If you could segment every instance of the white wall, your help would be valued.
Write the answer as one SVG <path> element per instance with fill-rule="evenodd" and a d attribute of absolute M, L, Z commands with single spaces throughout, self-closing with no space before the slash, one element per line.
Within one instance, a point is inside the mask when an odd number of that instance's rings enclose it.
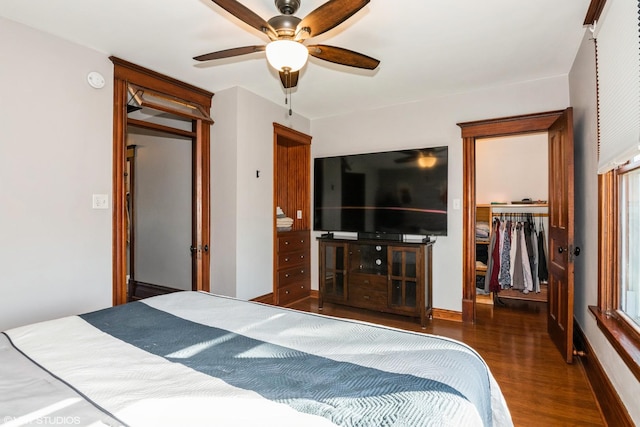
<path fill-rule="evenodd" d="M 575 229 L 576 243 L 582 250 L 575 263 L 575 317 L 607 374 L 612 382 L 635 423 L 640 425 L 640 406 L 637 401 L 640 394 L 640 384 L 599 329 L 593 316 L 588 309 L 588 305 L 597 305 L 598 283 L 598 194 L 597 171 L 597 127 L 595 58 L 593 41 L 589 39 L 589 32 L 584 38 L 575 60 L 569 77 L 571 102 L 574 109 L 575 171 Z"/>
<path fill-rule="evenodd" d="M 477 140 L 476 147 L 476 204 L 488 204 L 492 202 L 506 202 L 519 201 L 526 197 L 535 200 L 548 200 L 548 137 L 546 133 L 530 134 L 496 138 L 486 138 Z"/>
<path fill-rule="evenodd" d="M 567 75 L 552 78 L 490 88 L 479 91 L 454 95 L 341 116 L 319 119 L 312 121 L 312 157 L 365 152 L 445 145 L 449 145 L 449 193 L 448 237 L 437 237 L 433 257 L 433 302 L 435 308 L 459 311 L 462 307 L 462 210 L 453 210 L 453 200 L 462 198 L 462 153 L 461 130 L 455 123 L 563 109 L 569 106 L 568 85 Z M 317 288 L 317 244 L 312 249 L 312 287 Z"/>
<path fill-rule="evenodd" d="M 112 305 L 111 269 L 112 119 L 113 76 L 111 63 L 105 55 L 64 41 L 7 20 L 0 18 L 0 51 L 3 55 L 0 70 L 0 267 L 0 330 L 36 321 L 93 310 Z M 107 85 L 102 89 L 94 89 L 87 84 L 87 73 L 98 70 L 105 78 Z M 109 194 L 109 210 L 92 210 L 92 193 Z"/>
<path fill-rule="evenodd" d="M 211 130 L 211 155 L 210 164 L 211 172 L 210 193 L 211 215 L 210 248 L 210 262 L 211 278 L 210 289 L 212 293 L 230 296 L 236 296 L 236 275 L 237 245 L 236 238 L 238 223 L 237 210 L 238 184 L 237 180 L 238 158 L 239 154 L 236 141 L 237 137 L 238 117 L 238 88 L 233 88 L 215 93 L 212 102 L 211 115 L 214 121 Z"/>
<path fill-rule="evenodd" d="M 273 103 L 241 88 L 233 88 L 218 93 L 213 98 L 212 115 L 216 122 L 212 128 L 212 219 L 212 281 L 212 292 L 248 299 L 270 293 L 273 289 L 273 171 L 273 122 L 278 123 L 309 135 L 310 120 L 296 114 L 289 116 L 287 108 Z M 234 248 L 227 247 L 227 242 L 233 242 Z M 235 197 L 228 192 L 235 191 Z M 232 255 L 226 251 L 235 251 Z"/>

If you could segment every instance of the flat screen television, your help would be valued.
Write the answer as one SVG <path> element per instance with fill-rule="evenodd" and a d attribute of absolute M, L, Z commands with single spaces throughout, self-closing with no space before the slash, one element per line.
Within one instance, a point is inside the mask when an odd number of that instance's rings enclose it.
<path fill-rule="evenodd" d="M 401 235 L 447 235 L 448 146 L 314 158 L 314 231 L 349 232 Z"/>

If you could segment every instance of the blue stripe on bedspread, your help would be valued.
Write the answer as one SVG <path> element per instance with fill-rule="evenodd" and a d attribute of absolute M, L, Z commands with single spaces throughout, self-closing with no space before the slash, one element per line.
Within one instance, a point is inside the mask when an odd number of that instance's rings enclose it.
<path fill-rule="evenodd" d="M 443 383 L 410 375 L 392 373 L 347 362 L 340 362 L 251 338 L 224 330 L 189 321 L 138 302 L 128 304 L 86 314 L 79 316 L 95 327 L 117 338 L 153 354 L 222 380 L 233 386 L 254 391 L 268 399 L 286 404 L 300 412 L 322 416 L 341 426 L 385 426 L 398 425 L 409 426 L 438 425 L 437 420 L 427 418 L 442 411 L 451 415 L 462 401 L 468 400 L 460 392 Z M 202 349 L 186 356 L 179 352 L 192 346 L 200 346 Z M 487 426 L 491 424 L 490 415 L 481 414 Z M 202 345 L 213 341 L 214 345 Z M 256 357 L 256 352 L 264 356 Z"/>

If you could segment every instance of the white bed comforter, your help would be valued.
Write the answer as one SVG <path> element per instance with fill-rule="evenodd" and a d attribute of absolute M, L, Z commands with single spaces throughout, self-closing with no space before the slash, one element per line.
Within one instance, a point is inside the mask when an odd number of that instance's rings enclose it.
<path fill-rule="evenodd" d="M 56 424 L 75 425 L 188 426 L 367 426 L 371 425 L 420 426 L 472 426 L 477 425 L 512 426 L 511 418 L 500 390 L 481 357 L 469 347 L 451 339 L 305 313 L 198 292 L 179 292 L 80 316 L 73 316 L 9 330 L 0 336 L 0 425 Z"/>

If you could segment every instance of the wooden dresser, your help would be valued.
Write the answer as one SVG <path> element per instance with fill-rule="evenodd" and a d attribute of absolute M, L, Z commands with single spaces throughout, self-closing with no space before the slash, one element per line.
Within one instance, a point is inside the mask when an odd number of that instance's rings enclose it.
<path fill-rule="evenodd" d="M 280 232 L 277 236 L 276 272 L 275 295 L 277 305 L 285 305 L 308 296 L 310 291 L 310 230 L 302 230 L 300 231 Z"/>

